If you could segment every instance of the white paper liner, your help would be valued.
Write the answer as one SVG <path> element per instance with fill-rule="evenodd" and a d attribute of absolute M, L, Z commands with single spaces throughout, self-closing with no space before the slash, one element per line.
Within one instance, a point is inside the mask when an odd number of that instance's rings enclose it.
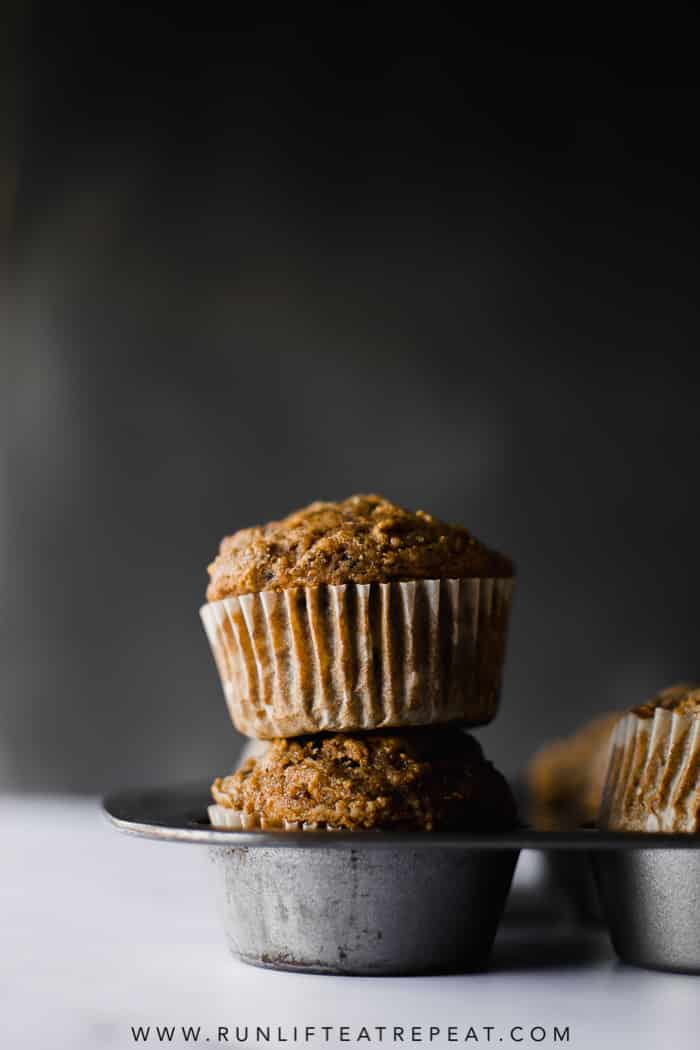
<path fill-rule="evenodd" d="M 360 731 L 389 726 L 429 725 L 455 721 L 474 726 L 491 722 L 497 711 L 514 579 L 473 578 L 299 588 L 231 597 L 202 606 L 201 615 L 217 664 L 231 718 L 237 729 L 248 736 L 269 739 L 322 731 Z"/>
<path fill-rule="evenodd" d="M 341 831 L 347 829 L 313 822 L 285 821 L 278 823 L 273 823 L 266 819 L 262 814 L 248 813 L 222 806 L 218 804 L 213 804 L 208 807 L 208 813 L 210 822 L 213 827 L 230 830 L 255 830 L 314 831 L 318 830 L 333 831 Z"/>
<path fill-rule="evenodd" d="M 600 826 L 616 830 L 700 833 L 700 715 L 680 715 L 672 710 L 656 708 L 652 718 L 643 718 L 632 712 L 625 716 L 617 726 L 613 735 L 611 757 L 600 812 Z"/>

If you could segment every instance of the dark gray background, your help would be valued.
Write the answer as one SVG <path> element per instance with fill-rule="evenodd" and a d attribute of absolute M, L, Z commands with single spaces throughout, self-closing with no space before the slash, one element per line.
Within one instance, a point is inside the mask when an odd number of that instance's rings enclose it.
<path fill-rule="evenodd" d="M 95 13 L 44 4 L 17 33 L 18 184 L 10 239 L 11 277 L 3 327 L 2 614 L 0 786 L 96 792 L 124 784 L 208 776 L 228 769 L 237 750 L 198 615 L 206 584 L 205 568 L 224 533 L 286 513 L 310 500 L 372 490 L 459 522 L 516 559 L 519 574 L 501 716 L 480 735 L 493 759 L 513 774 L 544 737 L 571 729 L 596 711 L 636 703 L 670 680 L 699 675 L 697 576 L 698 522 L 698 271 L 694 142 L 698 99 L 691 71 L 698 25 L 689 11 L 673 26 L 620 28 L 465 25 L 436 9 L 429 23 L 265 25 L 243 19 L 226 27 L 110 4 Z"/>

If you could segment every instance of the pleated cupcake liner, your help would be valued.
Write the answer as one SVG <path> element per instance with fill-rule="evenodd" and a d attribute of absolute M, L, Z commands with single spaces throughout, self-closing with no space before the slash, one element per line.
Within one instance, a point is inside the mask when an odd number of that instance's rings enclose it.
<path fill-rule="evenodd" d="M 490 722 L 497 712 L 514 579 L 427 580 L 298 588 L 231 597 L 204 605 L 200 612 L 216 662 L 233 724 L 245 735 L 265 739 L 325 731 L 353 732 L 385 727 L 413 726 L 458 722 L 472 727 Z"/>
<path fill-rule="evenodd" d="M 250 813 L 222 806 L 218 804 L 213 804 L 208 807 L 208 813 L 210 824 L 215 828 L 230 830 L 245 830 L 304 831 L 340 831 L 348 829 L 316 822 L 302 821 L 286 821 L 274 822 L 267 819 L 262 813 Z"/>
<path fill-rule="evenodd" d="M 696 833 L 700 831 L 700 716 L 684 715 L 658 707 L 651 718 L 643 718 L 632 712 L 625 716 L 617 726 L 613 735 L 610 763 L 603 795 L 599 822 L 601 826 L 617 830 Z"/>

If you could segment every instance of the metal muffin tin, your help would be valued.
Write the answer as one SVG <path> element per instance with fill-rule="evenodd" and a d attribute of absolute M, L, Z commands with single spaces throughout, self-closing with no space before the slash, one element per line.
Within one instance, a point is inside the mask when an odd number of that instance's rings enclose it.
<path fill-rule="evenodd" d="M 580 854 L 575 851 L 570 852 L 563 849 L 552 849 L 543 854 L 545 861 L 546 890 L 558 900 L 564 916 L 579 924 L 589 926 L 600 926 L 604 921 L 600 904 L 600 898 L 594 875 L 592 864 L 587 860 L 582 861 Z"/>
<path fill-rule="evenodd" d="M 158 840 L 206 845 L 218 877 L 224 929 L 231 952 L 246 963 L 280 969 L 339 974 L 388 975 L 484 970 L 507 898 L 518 855 L 522 848 L 581 853 L 581 864 L 592 863 L 613 945 L 622 960 L 636 965 L 700 974 L 700 839 L 687 835 L 625 833 L 584 830 L 548 832 L 525 829 L 495 834 L 446 833 L 221 831 L 211 828 L 207 819 L 208 784 L 189 787 L 125 792 L 107 797 L 103 806 L 111 822 L 122 831 Z"/>

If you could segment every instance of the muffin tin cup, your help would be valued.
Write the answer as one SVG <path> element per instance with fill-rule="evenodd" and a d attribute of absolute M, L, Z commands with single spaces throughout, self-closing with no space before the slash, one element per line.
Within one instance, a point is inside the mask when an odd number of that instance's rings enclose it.
<path fill-rule="evenodd" d="M 514 579 L 429 580 L 300 588 L 230 597 L 203 606 L 200 613 L 216 662 L 233 724 L 245 735 L 267 739 L 324 731 L 353 732 L 385 727 L 428 725 L 455 722 L 473 726 L 491 722 L 497 711 Z"/>
<path fill-rule="evenodd" d="M 591 865 L 587 858 L 574 851 L 552 850 L 544 854 L 545 861 L 544 866 L 547 896 L 557 900 L 564 917 L 584 926 L 599 926 L 604 923 L 599 894 Z"/>
<path fill-rule="evenodd" d="M 469 851 L 377 848 L 337 849 L 315 844 L 311 855 L 307 849 L 209 847 L 211 859 L 218 875 L 221 911 L 226 938 L 231 952 L 245 963 L 277 969 L 335 974 L 377 976 L 480 971 L 486 966 L 511 883 L 518 851 Z"/>
<path fill-rule="evenodd" d="M 700 842 L 697 849 L 636 849 L 594 853 L 592 859 L 604 914 L 615 950 L 622 961 L 647 968 L 700 974 Z"/>

